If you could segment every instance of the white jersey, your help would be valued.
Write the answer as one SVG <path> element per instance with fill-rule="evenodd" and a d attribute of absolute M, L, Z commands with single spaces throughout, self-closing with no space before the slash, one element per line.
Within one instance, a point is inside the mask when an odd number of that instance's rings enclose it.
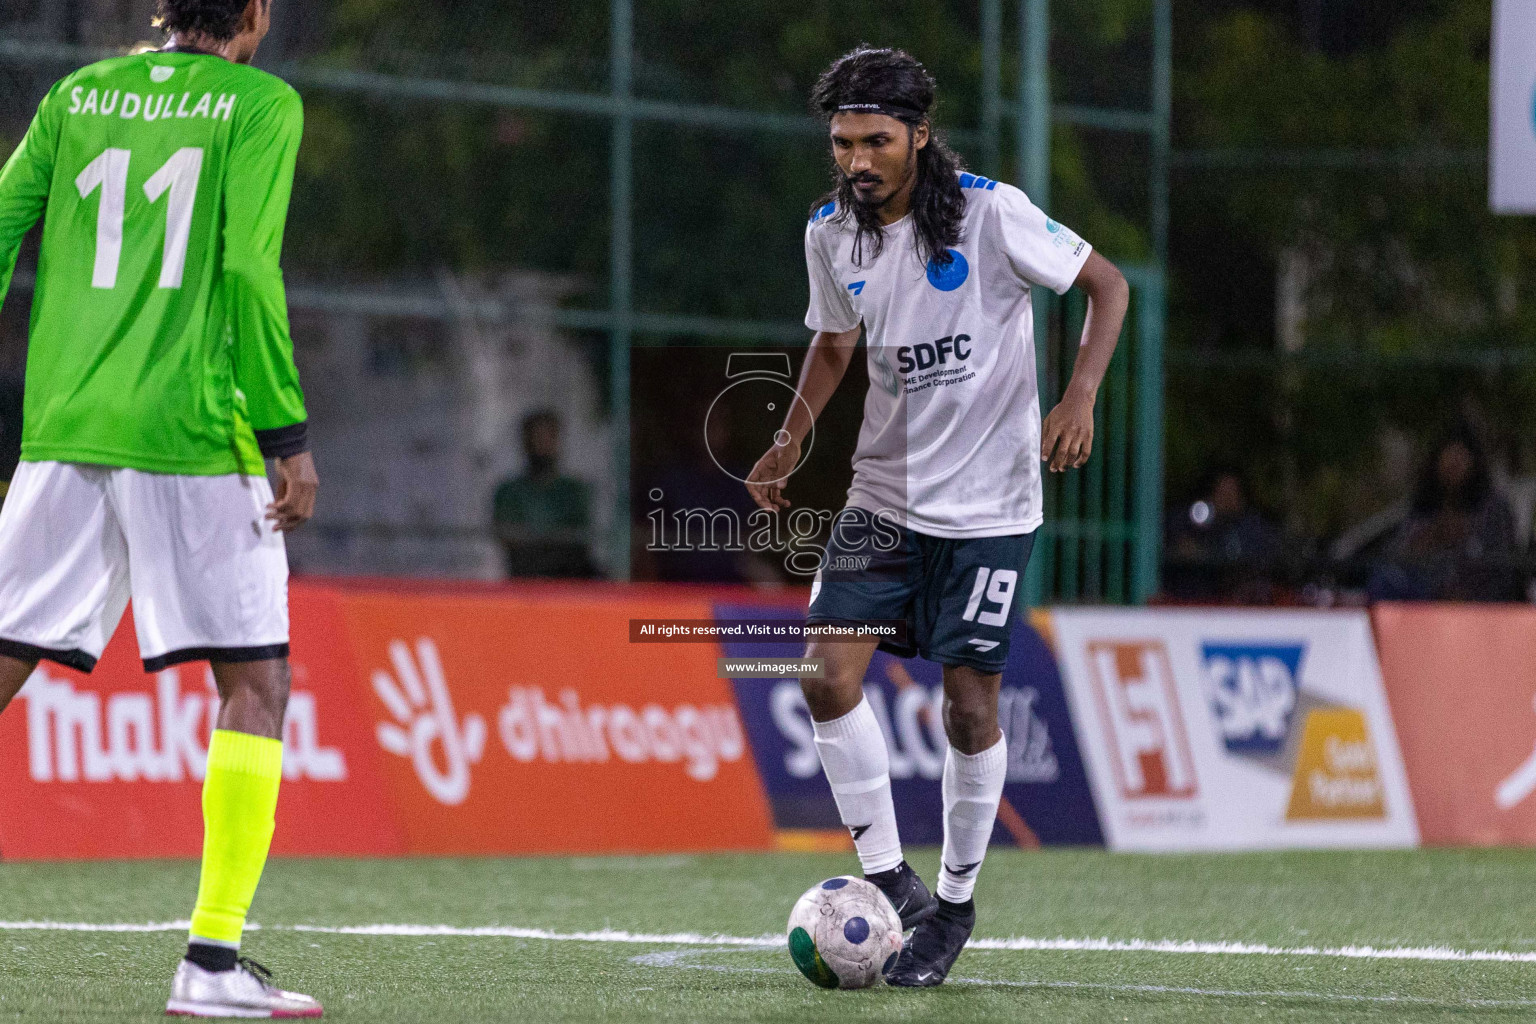
<path fill-rule="evenodd" d="M 806 325 L 814 331 L 845 332 L 865 324 L 870 379 L 847 504 L 871 511 L 889 510 L 897 521 L 918 533 L 951 538 L 999 536 L 1034 531 L 1044 520 L 1040 452 L 1041 418 L 1037 385 L 1030 284 L 1040 284 L 1062 294 L 1072 286 L 1092 249 L 1076 234 L 1050 219 L 1017 188 L 967 173 L 959 177 L 967 201 L 961 237 L 947 266 L 923 265 L 915 252 L 911 215 L 885 228 L 882 255 L 870 260 L 868 239 L 862 266 L 853 263 L 854 222 L 833 222 L 834 204 L 822 207 L 812 218 L 804 238 L 811 291 Z"/>

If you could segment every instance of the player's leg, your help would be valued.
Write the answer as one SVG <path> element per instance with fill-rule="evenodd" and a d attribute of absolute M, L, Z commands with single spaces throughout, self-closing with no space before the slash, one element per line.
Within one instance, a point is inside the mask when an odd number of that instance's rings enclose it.
<path fill-rule="evenodd" d="M 289 669 L 285 659 L 267 659 L 248 662 L 213 662 L 213 670 L 222 705 L 210 746 L 203 796 L 205 831 L 202 871 L 192 922 L 187 959 L 208 971 L 234 970 L 246 917 L 264 868 L 273 835 L 283 753 L 281 734 L 289 687 Z"/>
<path fill-rule="evenodd" d="M 889 769 L 889 752 L 883 730 L 861 686 L 877 643 L 871 643 L 813 642 L 807 646 L 807 658 L 824 658 L 825 677 L 802 679 L 802 687 L 811 710 L 815 744 L 842 821 L 852 835 L 864 875 L 887 895 L 906 929 L 931 916 L 937 907 L 926 885 L 904 859 L 894 808 Z"/>
<path fill-rule="evenodd" d="M 942 984 L 975 928 L 976 916 L 973 891 L 994 827 L 1007 770 L 1007 745 L 998 723 L 998 697 L 1016 609 L 1017 585 L 1028 559 L 1033 537 L 1023 536 L 941 541 L 942 556 L 934 560 L 940 591 L 932 603 L 936 617 L 927 629 L 927 656 L 944 664 L 944 719 L 948 745 L 943 778 L 944 841 L 935 915 L 914 933 L 887 979 L 894 985 L 924 987 Z"/>
<path fill-rule="evenodd" d="M 956 905 L 969 902 L 995 823 L 1007 767 L 1006 741 L 998 725 L 998 701 L 1002 675 L 984 672 L 968 666 L 944 666 L 944 723 L 949 742 L 942 783 L 945 829 L 943 855 L 937 891 L 940 899 Z"/>
<path fill-rule="evenodd" d="M 105 496 L 105 470 L 56 462 L 21 462 L 17 468 L 0 515 L 0 713 L 15 698 L 43 658 L 86 672 L 93 668 L 121 618 L 128 601 L 127 547 Z"/>
<path fill-rule="evenodd" d="M 825 671 L 823 678 L 802 677 L 801 684 L 811 715 L 816 748 L 844 825 L 850 829 L 865 874 L 875 874 L 896 868 L 903 860 L 892 800 L 889 773 L 889 754 L 882 729 L 863 692 L 863 679 L 876 647 L 876 642 L 843 643 L 814 641 L 807 645 L 806 658 L 823 660 Z"/>
<path fill-rule="evenodd" d="M 37 660 L 22 660 L 4 655 L 0 655 L 0 713 L 2 713 L 33 672 L 37 664 Z"/>
<path fill-rule="evenodd" d="M 282 728 L 288 693 L 287 560 L 282 538 L 263 517 L 272 492 L 264 478 L 235 475 L 198 477 L 143 473 L 126 469 L 113 471 L 110 493 L 129 542 L 136 631 L 147 672 L 202 659 L 211 661 L 222 705 L 209 748 L 202 800 L 205 824 L 202 870 L 186 956 L 175 973 L 168 1012 L 200 1016 L 319 1016 L 321 1006 L 311 998 L 276 990 L 265 971 L 239 956 L 246 916 L 266 862 L 275 827 L 275 811 L 282 775 Z"/>
<path fill-rule="evenodd" d="M 883 730 L 863 691 L 863 682 L 877 641 L 811 641 L 806 657 L 824 659 L 825 676 L 801 680 L 811 714 L 816 746 L 843 823 L 851 832 L 864 874 L 888 896 L 906 928 L 932 915 L 936 905 L 924 882 L 904 860 L 894 808 L 889 771 L 889 752 Z M 807 616 L 810 623 L 857 623 L 905 619 L 913 589 L 910 550 L 881 551 L 873 543 L 877 539 L 856 510 L 845 510 L 833 531 Z"/>

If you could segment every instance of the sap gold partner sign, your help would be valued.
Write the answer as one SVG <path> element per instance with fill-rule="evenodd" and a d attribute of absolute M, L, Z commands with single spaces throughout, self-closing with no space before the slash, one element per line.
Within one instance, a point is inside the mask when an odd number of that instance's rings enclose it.
<path fill-rule="evenodd" d="M 1383 819 L 1386 813 L 1376 751 L 1369 736 L 1364 713 L 1350 708 L 1312 710 L 1306 718 L 1286 817 L 1288 821 L 1327 819 Z"/>

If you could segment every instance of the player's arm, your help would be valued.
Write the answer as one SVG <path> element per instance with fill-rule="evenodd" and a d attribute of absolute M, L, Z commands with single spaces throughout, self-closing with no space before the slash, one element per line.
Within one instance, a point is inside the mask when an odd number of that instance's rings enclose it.
<path fill-rule="evenodd" d="M 802 401 L 793 401 L 774 443 L 753 468 L 747 479 L 747 489 L 758 505 L 765 509 L 788 508 L 791 504 L 783 495 L 784 483 L 799 461 L 803 443 L 845 374 L 857 348 L 862 327 L 856 326 L 850 330 L 841 332 L 818 331 L 814 336 L 802 367 L 797 393 Z"/>
<path fill-rule="evenodd" d="M 23 238 L 44 213 L 52 182 L 57 141 L 57 119 L 54 103 L 62 83 L 43 101 L 27 133 L 0 171 L 0 305 L 4 301 L 13 275 Z"/>
<path fill-rule="evenodd" d="M 799 462 L 802 444 L 843 377 L 853 357 L 861 331 L 860 316 L 853 307 L 846 290 L 832 270 L 813 221 L 806 229 L 804 244 L 810 299 L 805 325 L 815 333 L 802 367 L 797 394 L 802 401 L 791 402 L 781 429 L 747 478 L 748 492 L 761 508 L 772 510 L 791 506 L 783 493 L 787 479 Z"/>
<path fill-rule="evenodd" d="M 295 364 L 280 259 L 297 157 L 303 130 L 303 106 L 295 93 L 285 92 L 248 111 L 236 130 L 225 187 L 226 216 L 223 273 L 234 336 L 236 380 L 263 455 L 277 461 L 279 477 L 275 501 L 266 514 L 278 530 L 291 530 L 313 516 L 318 479 L 308 445 L 307 414 Z"/>
<path fill-rule="evenodd" d="M 1088 256 L 1074 283 L 1087 297 L 1087 313 L 1080 345 L 1071 377 L 1061 401 L 1044 420 L 1042 427 L 1042 458 L 1053 472 L 1084 466 L 1091 454 L 1094 435 L 1094 407 L 1097 395 L 1115 351 L 1129 303 L 1129 287 L 1124 277 L 1110 261 L 1094 250 Z"/>

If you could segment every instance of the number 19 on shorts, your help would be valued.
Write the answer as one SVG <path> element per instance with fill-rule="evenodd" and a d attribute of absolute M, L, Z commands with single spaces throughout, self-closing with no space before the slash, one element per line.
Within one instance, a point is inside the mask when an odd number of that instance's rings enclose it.
<path fill-rule="evenodd" d="M 1011 569 L 990 569 L 983 567 L 978 569 L 969 599 L 961 620 L 968 622 L 975 621 L 982 625 L 996 627 L 1005 625 L 1016 589 L 1018 571 Z M 996 605 L 995 609 L 983 608 L 983 604 Z"/>

